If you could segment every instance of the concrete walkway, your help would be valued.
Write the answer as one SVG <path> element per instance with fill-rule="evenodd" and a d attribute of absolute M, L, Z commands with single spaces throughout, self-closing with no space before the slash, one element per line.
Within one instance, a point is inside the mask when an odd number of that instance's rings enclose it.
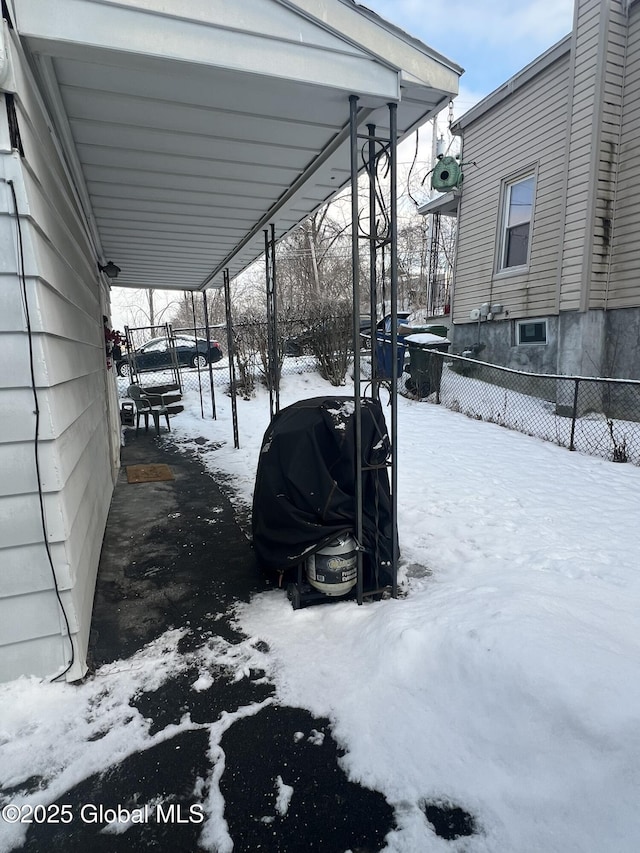
<path fill-rule="evenodd" d="M 188 653 L 214 632 L 235 643 L 241 639 L 229 621 L 231 604 L 271 587 L 256 567 L 250 544 L 224 491 L 196 459 L 176 450 L 170 435 L 127 429 L 120 474 L 109 517 L 96 590 L 90 652 L 93 667 L 128 657 L 171 627 L 189 629 L 178 647 Z M 271 701 L 273 688 L 258 671 L 237 682 L 221 673 L 208 689 L 198 692 L 190 688 L 198 674 L 188 670 L 153 693 L 140 694 L 135 704 L 156 732 L 189 715 L 195 723 L 212 724 L 224 713 L 268 700 L 262 711 L 234 722 L 221 741 L 226 766 L 219 785 L 225 801 L 224 815 L 235 853 L 262 851 L 277 853 L 361 853 L 383 849 L 385 835 L 394 825 L 392 809 L 381 795 L 349 782 L 339 766 L 340 751 L 331 737 L 329 721 Z M 176 804 L 184 814 L 198 801 L 196 780 L 211 775 L 207 729 L 182 732 L 88 779 L 64 795 L 64 802 L 80 805 L 88 802 L 112 808 L 122 803 L 163 801 Z M 92 853 L 147 850 L 192 853 L 200 849 L 201 824 L 151 821 L 131 826 L 122 834 L 100 834 L 104 824 L 75 823 L 67 825 L 33 826 L 23 850 Z M 175 480 L 129 485 L 125 468 L 131 464 L 169 464 Z M 277 776 L 287 779 L 294 792 L 285 814 L 275 808 Z M 297 742 L 292 733 L 314 729 L 325 734 L 321 748 L 305 740 Z"/>

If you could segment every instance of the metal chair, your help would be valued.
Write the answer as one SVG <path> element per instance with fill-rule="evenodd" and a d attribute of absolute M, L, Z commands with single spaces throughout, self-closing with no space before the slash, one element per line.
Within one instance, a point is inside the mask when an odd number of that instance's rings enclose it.
<path fill-rule="evenodd" d="M 167 407 L 163 402 L 162 395 L 146 393 L 137 385 L 130 385 L 126 394 L 134 401 L 136 409 L 136 435 L 138 431 L 141 417 L 144 417 L 145 425 L 145 431 L 148 431 L 149 423 L 149 415 L 153 418 L 156 433 L 159 437 L 160 431 L 160 416 L 163 414 L 166 420 L 167 428 L 170 432 L 169 412 Z"/>

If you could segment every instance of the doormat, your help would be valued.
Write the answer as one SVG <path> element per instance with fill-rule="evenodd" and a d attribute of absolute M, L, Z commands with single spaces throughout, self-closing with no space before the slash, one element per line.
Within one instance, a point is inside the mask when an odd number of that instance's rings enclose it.
<path fill-rule="evenodd" d="M 127 478 L 129 484 L 141 483 L 171 480 L 175 479 L 173 474 L 169 466 L 165 464 L 140 464 L 134 465 L 126 466 Z"/>

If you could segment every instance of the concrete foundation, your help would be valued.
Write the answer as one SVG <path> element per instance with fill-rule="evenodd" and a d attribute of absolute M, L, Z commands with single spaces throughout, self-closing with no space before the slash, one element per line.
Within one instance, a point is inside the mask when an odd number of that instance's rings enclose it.
<path fill-rule="evenodd" d="M 516 321 L 509 318 L 455 325 L 450 333 L 453 337 L 451 351 L 456 354 L 461 354 L 465 351 L 470 350 L 475 353 L 472 357 L 494 364 L 531 373 L 555 373 L 557 359 L 558 317 L 547 317 L 547 344 L 536 344 L 516 345 L 515 327 Z"/>
<path fill-rule="evenodd" d="M 457 355 L 469 349 L 475 353 L 473 357 L 498 365 L 527 372 L 629 379 L 640 379 L 640 307 L 607 311 L 595 310 L 584 312 L 564 312 L 559 315 L 542 318 L 547 320 L 547 344 L 516 345 L 515 321 L 507 318 L 477 323 L 455 324 L 448 335 L 452 341 L 451 351 Z"/>

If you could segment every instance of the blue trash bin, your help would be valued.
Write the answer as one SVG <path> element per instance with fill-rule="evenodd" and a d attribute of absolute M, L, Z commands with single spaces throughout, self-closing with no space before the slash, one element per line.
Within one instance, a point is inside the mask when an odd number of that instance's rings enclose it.
<path fill-rule="evenodd" d="M 392 379 L 392 338 L 391 334 L 384 334 L 378 333 L 376 337 L 376 346 L 375 353 L 377 374 L 380 379 Z M 397 337 L 398 344 L 397 349 L 397 377 L 400 378 L 403 372 L 406 348 L 406 344 L 401 337 Z"/>

